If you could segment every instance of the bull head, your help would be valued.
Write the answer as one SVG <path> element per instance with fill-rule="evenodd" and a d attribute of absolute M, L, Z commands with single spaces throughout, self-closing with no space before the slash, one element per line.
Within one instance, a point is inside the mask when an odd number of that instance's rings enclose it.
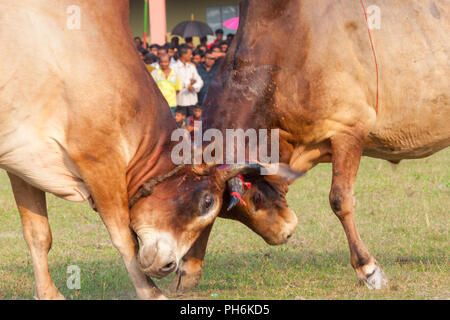
<path fill-rule="evenodd" d="M 244 174 L 258 174 L 262 170 L 268 170 L 268 174 L 274 168 L 267 165 L 248 163 L 250 164 L 237 165 L 233 165 L 229 172 L 231 177 L 227 181 L 227 186 L 231 196 L 231 199 L 227 208 L 228 212 L 239 203 L 246 205 L 244 200 L 242 198 L 245 188 L 250 188 L 251 184 L 245 182 L 242 176 Z M 288 166 L 284 164 L 277 164 L 277 171 L 276 175 L 268 175 L 268 180 L 276 182 L 285 182 L 290 183 L 305 173 L 303 172 L 298 172 L 294 171 Z"/>
<path fill-rule="evenodd" d="M 203 230 L 214 221 L 221 209 L 223 193 L 227 185 L 232 187 L 238 174 L 251 174 L 258 175 L 262 169 L 267 169 L 267 166 L 253 163 L 245 163 L 247 164 L 182 166 L 177 167 L 163 176 L 154 178 L 142 186 L 138 193 L 139 197 L 131 199 L 131 227 L 142 243 L 139 250 L 139 261 L 142 270 L 150 276 L 160 278 L 165 276 L 176 269 L 179 261 L 186 253 Z M 276 175 L 267 176 L 285 182 L 293 180 L 303 174 L 292 171 L 287 165 L 281 165 Z"/>

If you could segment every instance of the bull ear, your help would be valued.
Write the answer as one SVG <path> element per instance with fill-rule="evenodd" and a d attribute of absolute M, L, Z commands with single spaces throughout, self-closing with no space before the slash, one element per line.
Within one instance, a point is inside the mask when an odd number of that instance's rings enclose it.
<path fill-rule="evenodd" d="M 261 171 L 264 176 L 264 179 L 270 182 L 279 183 L 286 183 L 290 184 L 300 177 L 306 174 L 306 171 L 296 171 L 292 169 L 289 165 L 283 163 L 271 164 L 261 164 L 265 169 Z"/>

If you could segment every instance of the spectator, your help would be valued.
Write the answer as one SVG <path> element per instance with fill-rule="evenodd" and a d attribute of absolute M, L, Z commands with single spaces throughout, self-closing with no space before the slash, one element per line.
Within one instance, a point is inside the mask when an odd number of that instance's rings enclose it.
<path fill-rule="evenodd" d="M 222 52 L 221 48 L 217 45 L 211 47 L 211 50 L 214 54 L 218 54 Z"/>
<path fill-rule="evenodd" d="M 161 68 L 153 70 L 151 74 L 158 86 L 161 92 L 167 101 L 171 109 L 173 115 L 175 115 L 175 110 L 177 106 L 177 94 L 181 89 L 181 84 L 179 79 L 177 75 L 170 67 L 170 58 L 168 54 L 163 54 L 158 57 L 159 67 Z"/>
<path fill-rule="evenodd" d="M 203 86 L 198 95 L 198 104 L 202 106 L 205 100 L 207 91 L 212 78 L 217 71 L 218 67 L 220 63 L 217 56 L 211 51 L 207 51 L 205 58 L 205 64 L 200 64 L 197 68 L 198 72 L 203 81 Z"/>
<path fill-rule="evenodd" d="M 148 73 L 152 73 L 152 71 L 156 69 L 153 65 L 154 63 L 158 61 L 158 57 L 150 53 L 147 53 L 144 58 L 144 63 L 146 64 L 147 70 L 150 72 Z"/>
<path fill-rule="evenodd" d="M 200 46 L 205 46 L 207 49 L 207 36 L 203 36 L 205 37 L 200 38 Z"/>
<path fill-rule="evenodd" d="M 179 46 L 179 38 L 176 36 L 172 36 L 171 41 L 171 43 L 173 46 L 175 48 Z"/>
<path fill-rule="evenodd" d="M 217 29 L 215 32 L 216 37 L 215 41 L 211 43 L 208 47 L 208 49 L 212 49 L 213 46 L 218 45 L 222 42 L 223 36 L 224 33 L 222 29 Z"/>
<path fill-rule="evenodd" d="M 194 48 L 193 41 L 192 37 L 189 37 L 185 38 L 186 45 L 190 47 L 192 49 Z"/>
<path fill-rule="evenodd" d="M 134 37 L 134 41 L 136 46 L 136 48 L 142 48 L 142 45 L 143 43 L 140 37 L 136 36 L 138 37 Z"/>
<path fill-rule="evenodd" d="M 144 60 L 146 55 L 146 54 L 150 53 L 148 51 L 141 47 L 136 48 L 138 49 L 138 53 L 140 58 L 142 59 L 140 60 Z"/>
<path fill-rule="evenodd" d="M 201 51 L 204 55 L 208 49 L 207 50 L 207 45 L 206 45 L 201 44 L 197 46 L 197 50 Z"/>
<path fill-rule="evenodd" d="M 162 46 L 158 46 L 158 50 L 157 55 L 159 57 L 163 55 L 168 55 L 168 49 L 166 45 Z M 160 64 L 158 62 L 154 62 L 151 66 L 155 69 L 159 69 L 160 68 Z M 170 67 L 173 67 L 172 61 L 171 60 Z"/>
<path fill-rule="evenodd" d="M 159 45 L 155 44 L 152 44 L 149 48 L 149 49 L 152 54 L 157 56 L 158 55 Z"/>
<path fill-rule="evenodd" d="M 186 118 L 185 111 L 183 108 L 179 107 L 177 107 L 174 112 L 174 117 L 178 128 L 184 128 L 186 127 L 185 118 Z"/>
<path fill-rule="evenodd" d="M 201 62 L 201 52 L 198 50 L 194 50 L 192 56 L 192 63 L 197 67 Z"/>
<path fill-rule="evenodd" d="M 201 58 L 200 62 L 201 60 L 200 64 L 204 64 L 206 60 L 206 54 L 202 52 L 201 53 Z"/>
<path fill-rule="evenodd" d="M 234 38 L 234 34 L 230 33 L 227 35 L 227 39 L 226 41 L 228 42 L 229 46 L 230 46 Z"/>
<path fill-rule="evenodd" d="M 186 45 L 180 46 L 179 52 L 180 58 L 174 65 L 173 69 L 177 74 L 180 79 L 181 85 L 181 89 L 177 96 L 177 105 L 180 107 L 184 107 L 186 111 L 186 116 L 189 116 L 193 114 L 193 107 L 197 104 L 198 100 L 197 93 L 202 89 L 203 85 L 203 80 L 199 75 L 195 66 L 191 63 L 192 55 L 192 49 Z"/>
<path fill-rule="evenodd" d="M 201 106 L 197 105 L 193 108 L 193 115 L 189 116 L 186 121 L 186 130 L 191 133 L 191 138 L 194 139 L 194 132 L 198 131 L 199 129 L 195 122 L 201 122 L 201 117 L 202 111 Z"/>
<path fill-rule="evenodd" d="M 167 51 L 170 58 L 171 64 L 172 65 L 176 62 L 175 57 L 174 59 L 175 53 L 175 47 L 174 45 L 170 43 L 166 43 Z"/>
<path fill-rule="evenodd" d="M 228 51 L 229 45 L 227 41 L 222 41 L 219 46 L 222 52 L 226 53 Z"/>
<path fill-rule="evenodd" d="M 168 54 L 168 48 L 164 46 L 160 46 L 158 50 L 158 56 L 159 56 L 163 55 Z"/>

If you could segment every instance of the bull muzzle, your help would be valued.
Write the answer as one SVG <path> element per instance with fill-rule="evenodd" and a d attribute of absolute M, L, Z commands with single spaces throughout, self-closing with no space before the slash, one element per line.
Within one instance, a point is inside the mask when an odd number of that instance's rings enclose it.
<path fill-rule="evenodd" d="M 138 236 L 141 241 L 141 245 L 139 249 L 138 258 L 141 271 L 151 277 L 160 279 L 163 278 L 176 270 L 178 266 L 178 258 L 176 254 L 176 243 L 172 236 L 165 234 L 149 235 L 145 232 L 138 233 Z"/>
<path fill-rule="evenodd" d="M 286 243 L 291 238 L 295 231 L 298 223 L 298 219 L 295 213 L 289 209 L 287 209 L 287 214 L 281 222 L 279 222 L 280 226 L 280 230 L 278 232 L 274 233 L 269 236 L 263 236 L 264 240 L 270 245 L 281 245 Z"/>

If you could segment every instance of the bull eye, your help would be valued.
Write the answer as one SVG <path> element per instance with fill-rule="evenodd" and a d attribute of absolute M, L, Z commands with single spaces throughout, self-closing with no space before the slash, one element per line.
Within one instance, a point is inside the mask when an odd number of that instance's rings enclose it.
<path fill-rule="evenodd" d="M 256 192 L 252 198 L 254 205 L 257 210 L 260 209 L 261 205 L 262 199 L 261 193 L 259 191 L 257 192 Z"/>
<path fill-rule="evenodd" d="M 203 214 L 207 213 L 213 206 L 214 204 L 214 197 L 210 194 L 209 193 L 204 195 L 202 200 L 201 203 L 200 213 Z"/>

